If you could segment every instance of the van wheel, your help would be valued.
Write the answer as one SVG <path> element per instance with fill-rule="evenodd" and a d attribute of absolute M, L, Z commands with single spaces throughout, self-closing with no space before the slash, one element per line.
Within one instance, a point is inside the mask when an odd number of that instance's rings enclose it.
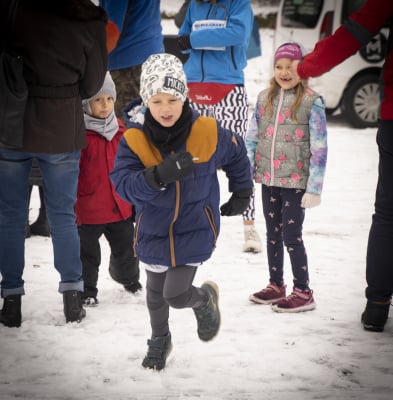
<path fill-rule="evenodd" d="M 378 75 L 372 74 L 362 76 L 351 83 L 350 87 L 346 91 L 343 99 L 342 106 L 343 112 L 351 125 L 355 128 L 377 127 L 380 101 L 379 94 L 379 79 Z"/>

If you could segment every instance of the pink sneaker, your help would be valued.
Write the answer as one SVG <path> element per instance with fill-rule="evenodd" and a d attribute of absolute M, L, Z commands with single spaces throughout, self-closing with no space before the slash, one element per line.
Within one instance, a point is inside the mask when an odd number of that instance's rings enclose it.
<path fill-rule="evenodd" d="M 253 294 L 249 296 L 249 301 L 259 304 L 271 304 L 281 299 L 285 299 L 286 295 L 286 285 L 278 286 L 274 283 L 270 283 L 268 286 L 260 291 Z"/>
<path fill-rule="evenodd" d="M 316 308 L 316 304 L 314 301 L 313 294 L 312 290 L 301 290 L 295 287 L 292 292 L 289 296 L 284 299 L 280 300 L 272 305 L 272 310 L 276 312 L 282 312 L 293 313 L 306 311 L 310 311 Z"/>

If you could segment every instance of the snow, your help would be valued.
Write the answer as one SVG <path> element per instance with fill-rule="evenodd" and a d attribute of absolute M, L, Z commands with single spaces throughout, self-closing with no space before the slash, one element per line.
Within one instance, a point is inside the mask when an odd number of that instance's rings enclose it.
<path fill-rule="evenodd" d="M 203 343 L 197 338 L 195 318 L 191 310 L 171 310 L 170 323 L 174 347 L 165 370 L 158 372 L 144 369 L 141 365 L 150 331 L 144 291 L 139 295 L 131 295 L 108 276 L 109 246 L 102 238 L 102 262 L 99 281 L 99 306 L 87 309 L 87 318 L 79 324 L 65 324 L 61 297 L 57 292 L 59 276 L 54 267 L 50 238 L 33 237 L 26 240 L 25 295 L 23 299 L 23 323 L 19 329 L 0 326 L 0 399 L 59 400 L 137 400 L 141 399 L 180 400 L 265 400 L 336 399 L 387 400 L 392 398 L 393 321 L 389 319 L 384 333 L 365 332 L 359 322 L 365 303 L 365 260 L 367 237 L 372 215 L 377 169 L 377 148 L 375 142 L 375 129 L 358 130 L 351 128 L 339 117 L 329 117 L 329 150 L 327 171 L 321 207 L 305 211 L 304 238 L 309 258 L 311 284 L 317 304 L 316 311 L 294 314 L 279 314 L 272 312 L 269 306 L 251 304 L 247 297 L 268 283 L 266 252 L 252 254 L 242 253 L 243 231 L 241 217 L 223 218 L 220 238 L 213 258 L 199 269 L 194 283 L 199 285 L 208 278 L 219 284 L 222 323 L 219 335 L 211 342 Z M 247 88 L 251 106 L 270 77 L 270 67 L 273 31 L 261 30 L 264 56 L 251 60 L 246 70 Z M 259 186 L 257 186 L 257 230 L 263 239 L 265 235 Z M 34 220 L 39 208 L 38 191 L 34 188 L 30 221 Z M 287 256 L 285 262 L 286 282 L 291 289 L 292 275 Z M 226 180 L 220 175 L 223 202 L 228 197 Z M 164 21 L 164 31 L 170 32 L 169 21 Z M 145 284 L 145 273 L 141 270 L 141 282 Z"/>

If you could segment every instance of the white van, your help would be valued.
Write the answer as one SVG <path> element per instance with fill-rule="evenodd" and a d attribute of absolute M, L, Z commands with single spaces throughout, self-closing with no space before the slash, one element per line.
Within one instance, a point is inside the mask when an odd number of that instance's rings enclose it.
<path fill-rule="evenodd" d="M 379 78 L 387 44 L 388 29 L 383 29 L 369 43 L 353 56 L 320 77 L 310 79 L 310 86 L 324 97 L 328 112 L 341 111 L 352 126 L 357 128 L 374 127 L 377 123 L 380 100 L 379 95 Z M 277 17 L 274 42 L 275 48 L 288 41 L 295 41 L 301 43 L 309 52 L 313 49 L 316 42 L 334 32 L 348 17 L 352 13 L 361 7 L 365 0 L 281 0 Z"/>

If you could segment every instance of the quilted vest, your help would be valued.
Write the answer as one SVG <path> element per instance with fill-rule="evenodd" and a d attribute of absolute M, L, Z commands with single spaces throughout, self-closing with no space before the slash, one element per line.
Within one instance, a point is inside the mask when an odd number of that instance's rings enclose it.
<path fill-rule="evenodd" d="M 273 102 L 273 116 L 266 115 L 266 102 L 268 90 L 264 90 L 259 94 L 257 104 L 260 119 L 258 123 L 259 140 L 256 147 L 255 160 L 255 181 L 269 186 L 305 189 L 309 175 L 310 154 L 310 142 L 309 121 L 311 109 L 314 102 L 320 96 L 311 89 L 307 89 L 302 102 L 297 112 L 297 120 L 292 119 L 290 115 L 290 109 L 295 99 L 295 90 L 281 90 Z"/>

